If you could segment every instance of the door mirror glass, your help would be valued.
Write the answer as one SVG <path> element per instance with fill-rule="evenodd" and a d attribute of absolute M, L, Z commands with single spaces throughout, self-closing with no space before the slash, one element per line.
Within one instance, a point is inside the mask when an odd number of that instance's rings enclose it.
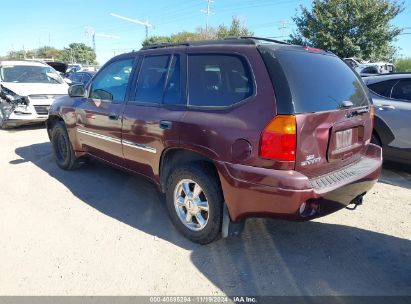
<path fill-rule="evenodd" d="M 76 84 L 71 86 L 70 86 L 68 90 L 68 93 L 70 97 L 84 97 L 86 92 L 84 85 L 80 84 Z"/>

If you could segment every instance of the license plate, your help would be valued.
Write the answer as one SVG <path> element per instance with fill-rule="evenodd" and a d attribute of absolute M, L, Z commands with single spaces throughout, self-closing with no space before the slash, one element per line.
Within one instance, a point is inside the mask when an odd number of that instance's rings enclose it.
<path fill-rule="evenodd" d="M 353 140 L 353 130 L 351 129 L 346 130 L 337 132 L 336 131 L 335 137 L 336 135 L 336 144 L 335 149 L 338 150 L 343 150 L 347 148 L 352 146 L 355 142 Z"/>

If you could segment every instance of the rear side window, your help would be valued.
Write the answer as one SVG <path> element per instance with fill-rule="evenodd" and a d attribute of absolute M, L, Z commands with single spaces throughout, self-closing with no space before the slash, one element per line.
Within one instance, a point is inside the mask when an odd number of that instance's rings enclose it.
<path fill-rule="evenodd" d="M 167 83 L 164 94 L 163 103 L 165 104 L 172 105 L 183 104 L 184 100 L 182 97 L 181 75 L 180 66 L 180 55 L 174 55 L 171 62 L 169 72 L 168 71 Z"/>
<path fill-rule="evenodd" d="M 144 58 L 140 71 L 138 79 L 136 99 L 137 102 L 150 103 L 161 103 L 163 96 L 167 74 L 170 57 L 168 54 L 164 56 L 148 56 Z"/>
<path fill-rule="evenodd" d="M 402 100 L 404 100 L 411 101 L 411 80 L 407 80 L 409 79 L 405 80 L 400 80 L 393 88 L 391 98 Z"/>
<path fill-rule="evenodd" d="M 383 81 L 371 84 L 368 85 L 368 88 L 379 95 L 389 98 L 390 98 L 392 89 L 394 85 L 399 81 L 397 80 L 390 80 L 386 81 Z"/>
<path fill-rule="evenodd" d="M 270 75 L 276 94 L 277 103 L 288 103 L 286 106 L 282 105 L 277 105 L 279 114 L 284 114 L 305 113 L 327 111 L 341 109 L 344 101 L 348 101 L 352 102 L 354 107 L 368 106 L 369 102 L 365 89 L 356 74 L 341 60 L 336 56 L 320 53 L 313 53 L 301 50 L 283 49 L 273 50 L 268 47 L 261 50 L 262 54 Z M 281 113 L 291 111 L 295 113 Z"/>
<path fill-rule="evenodd" d="M 239 102 L 253 95 L 253 83 L 250 69 L 247 62 L 242 57 L 233 55 L 205 54 L 199 55 L 189 55 L 188 60 L 189 90 L 189 106 L 221 107 L 230 106 Z"/>

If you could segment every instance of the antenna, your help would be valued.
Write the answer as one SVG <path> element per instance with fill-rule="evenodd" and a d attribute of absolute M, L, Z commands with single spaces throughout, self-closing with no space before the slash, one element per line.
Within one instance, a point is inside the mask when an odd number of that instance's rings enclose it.
<path fill-rule="evenodd" d="M 147 21 L 141 21 L 137 19 L 133 19 L 119 15 L 114 13 L 110 13 L 111 16 L 127 21 L 136 24 L 141 25 L 145 27 L 145 31 L 146 39 L 148 38 L 148 29 L 150 28 L 154 28 L 154 26 L 146 20 Z"/>
<path fill-rule="evenodd" d="M 206 14 L 206 31 L 208 34 L 209 26 L 209 17 L 212 13 L 213 14 L 215 13 L 211 11 L 211 4 L 214 3 L 214 0 L 206 0 L 207 2 L 207 9 L 202 9 L 201 12 L 205 14 Z"/>
<path fill-rule="evenodd" d="M 96 33 L 93 27 L 86 27 L 85 30 L 85 35 L 88 37 L 92 37 L 92 41 L 93 47 L 94 52 L 96 52 L 96 37 L 106 38 L 111 39 L 117 39 L 121 38 L 119 36 L 111 35 L 103 33 Z"/>

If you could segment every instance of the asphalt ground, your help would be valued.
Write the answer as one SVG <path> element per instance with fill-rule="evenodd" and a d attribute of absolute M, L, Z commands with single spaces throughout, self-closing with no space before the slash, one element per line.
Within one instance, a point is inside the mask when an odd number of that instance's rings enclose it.
<path fill-rule="evenodd" d="M 363 204 L 354 211 L 344 210 L 311 222 L 299 223 L 262 219 L 249 219 L 241 236 L 221 240 L 206 246 L 194 244 L 182 237 L 173 227 L 168 217 L 163 197 L 149 181 L 125 173 L 96 162 L 92 162 L 75 171 L 67 172 L 58 168 L 54 161 L 45 128 L 38 126 L 0 131 L 0 295 L 411 295 L 411 169 L 401 166 L 386 166 L 380 181 L 366 196 Z"/>

